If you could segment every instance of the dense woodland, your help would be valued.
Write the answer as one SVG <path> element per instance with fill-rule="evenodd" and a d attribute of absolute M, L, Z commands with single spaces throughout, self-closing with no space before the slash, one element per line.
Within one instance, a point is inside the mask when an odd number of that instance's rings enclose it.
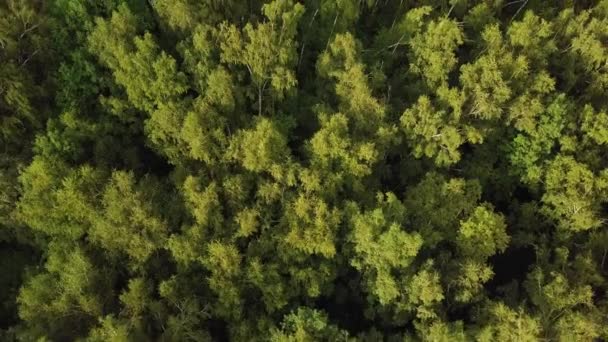
<path fill-rule="evenodd" d="M 608 0 L 306 0 L 1 0 L 0 13 L 0 341 L 599 341 L 608 337 Z"/>

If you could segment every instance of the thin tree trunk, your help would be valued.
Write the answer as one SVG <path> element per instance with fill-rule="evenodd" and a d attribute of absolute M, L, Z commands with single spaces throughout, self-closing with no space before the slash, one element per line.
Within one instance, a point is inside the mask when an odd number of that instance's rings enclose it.
<path fill-rule="evenodd" d="M 261 116 L 262 114 L 262 87 L 260 86 L 258 86 L 258 115 Z"/>

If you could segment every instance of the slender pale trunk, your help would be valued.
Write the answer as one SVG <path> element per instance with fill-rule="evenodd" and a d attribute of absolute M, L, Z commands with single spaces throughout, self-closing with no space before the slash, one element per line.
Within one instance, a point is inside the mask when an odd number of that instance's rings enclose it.
<path fill-rule="evenodd" d="M 258 86 L 258 115 L 261 116 L 262 114 L 262 86 Z"/>

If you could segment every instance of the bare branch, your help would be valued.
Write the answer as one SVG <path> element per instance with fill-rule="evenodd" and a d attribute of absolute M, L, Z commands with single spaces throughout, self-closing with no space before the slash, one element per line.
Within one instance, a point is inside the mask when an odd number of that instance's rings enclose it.
<path fill-rule="evenodd" d="M 38 49 L 35 51 L 29 56 L 21 63 L 20 67 L 22 67 L 26 65 L 30 60 L 33 57 L 39 52 L 39 49 Z"/>
<path fill-rule="evenodd" d="M 27 34 L 32 31 L 36 29 L 41 25 L 39 24 L 37 24 L 25 29 L 21 34 L 19 38 L 19 40 L 21 39 Z"/>

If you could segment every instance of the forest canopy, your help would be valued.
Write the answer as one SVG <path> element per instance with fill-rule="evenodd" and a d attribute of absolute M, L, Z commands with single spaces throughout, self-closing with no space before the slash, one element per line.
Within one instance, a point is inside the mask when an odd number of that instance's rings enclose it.
<path fill-rule="evenodd" d="M 0 340 L 5 341 L 525 341 L 608 341 L 608 0 L 303 0 L 2 0 L 0 8 Z"/>

